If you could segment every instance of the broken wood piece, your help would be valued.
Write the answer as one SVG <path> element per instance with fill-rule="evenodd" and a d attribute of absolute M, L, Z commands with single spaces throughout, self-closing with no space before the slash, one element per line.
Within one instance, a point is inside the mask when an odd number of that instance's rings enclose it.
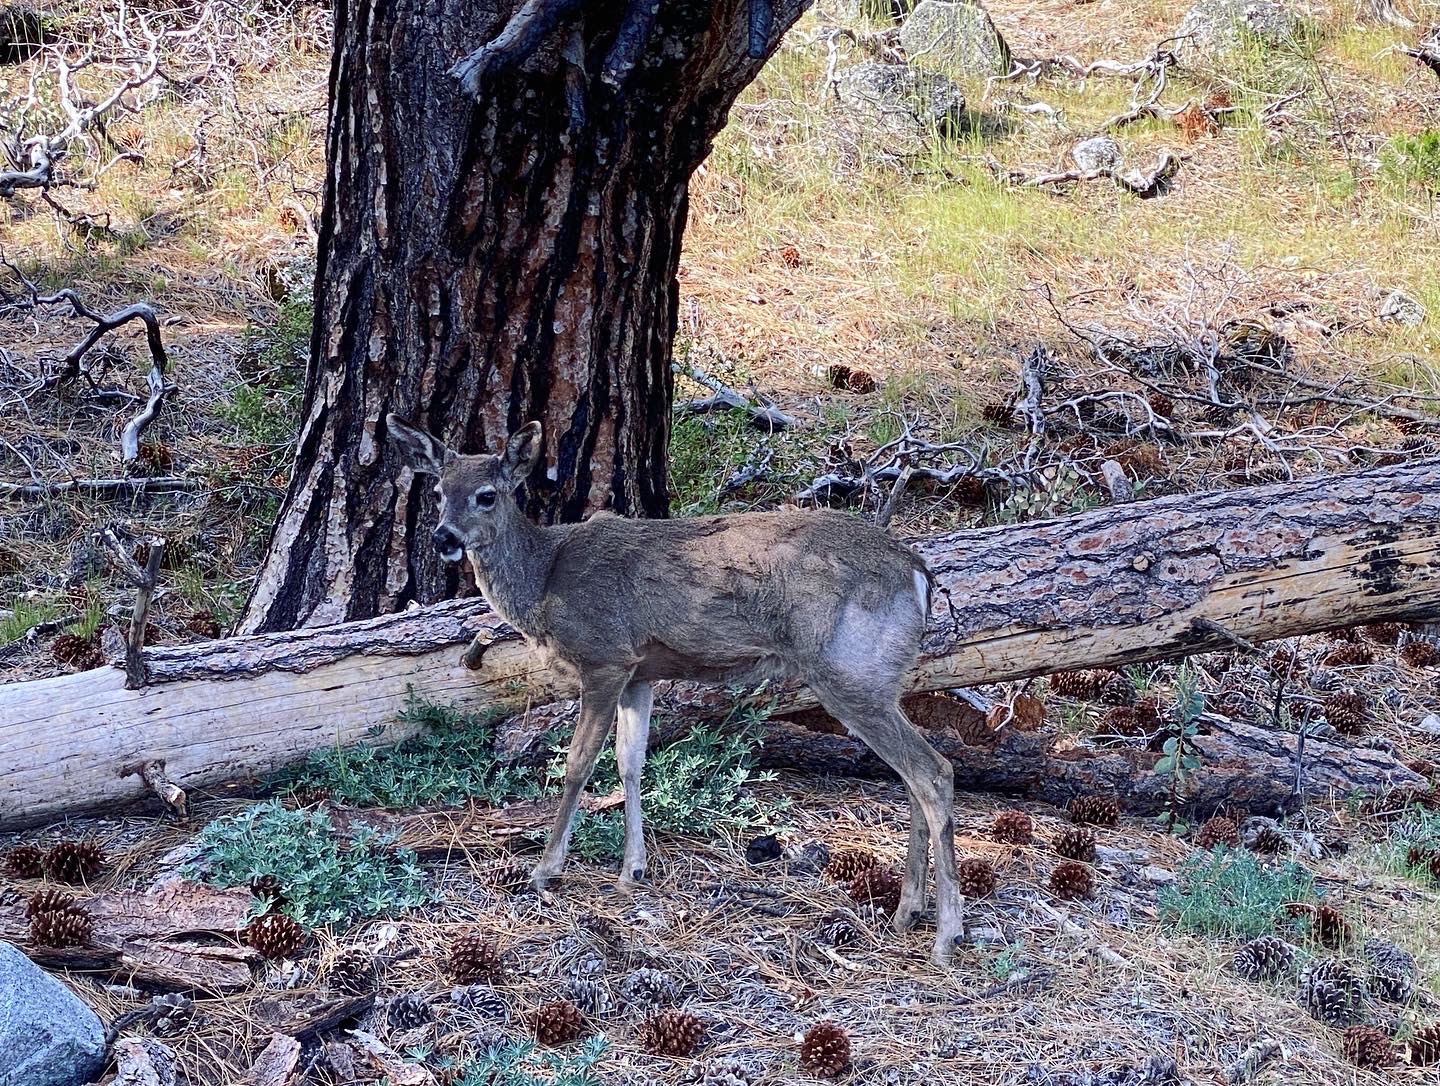
<path fill-rule="evenodd" d="M 145 1037 L 121 1037 L 114 1043 L 112 1055 L 116 1065 L 116 1074 L 108 1086 L 175 1086 L 177 1079 L 176 1062 L 174 1054 L 169 1048 L 158 1041 Z"/>
<path fill-rule="evenodd" d="M 254 1019 L 263 1027 L 301 1042 L 336 1029 L 368 1012 L 374 1005 L 375 995 L 371 993 L 336 995 L 313 991 L 296 991 L 281 994 L 261 1000 L 253 1010 Z"/>
<path fill-rule="evenodd" d="M 145 763 L 140 769 L 140 774 L 146 785 L 175 817 L 180 822 L 188 821 L 188 799 L 185 791 L 168 779 L 164 772 L 165 766 L 164 761 L 152 760 Z"/>
<path fill-rule="evenodd" d="M 298 1077 L 299 1062 L 302 1050 L 300 1041 L 276 1031 L 256 1059 L 245 1080 L 245 1086 L 293 1086 Z"/>

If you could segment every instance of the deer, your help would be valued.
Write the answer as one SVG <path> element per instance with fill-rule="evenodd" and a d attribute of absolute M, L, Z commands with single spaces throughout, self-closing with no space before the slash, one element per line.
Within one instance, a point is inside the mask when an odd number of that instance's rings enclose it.
<path fill-rule="evenodd" d="M 533 421 L 509 436 L 500 452 L 463 455 L 392 413 L 385 437 L 412 473 L 434 477 L 439 515 L 431 539 L 441 561 L 468 562 L 488 605 L 581 690 L 578 720 L 568 749 L 559 808 L 531 880 L 543 892 L 561 875 L 577 806 L 612 729 L 623 790 L 624 845 L 617 889 L 628 893 L 643 883 L 647 862 L 640 792 L 656 681 L 681 680 L 729 684 L 790 678 L 809 686 L 821 706 L 886 762 L 906 787 L 910 806 L 908 852 L 894 928 L 908 932 L 924 910 L 933 842 L 938 921 L 932 960 L 948 964 L 964 925 L 954 849 L 953 768 L 926 740 L 901 709 L 900 695 L 917 657 L 930 610 L 933 577 L 922 557 L 881 528 L 842 511 L 796 509 L 674 519 L 633 519 L 602 510 L 581 522 L 540 526 L 528 518 L 515 496 L 543 463 L 543 427 Z"/>

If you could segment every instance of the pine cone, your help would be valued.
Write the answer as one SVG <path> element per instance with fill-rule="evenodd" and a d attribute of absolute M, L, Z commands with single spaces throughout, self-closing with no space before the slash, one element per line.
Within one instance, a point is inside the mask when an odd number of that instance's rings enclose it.
<path fill-rule="evenodd" d="M 151 1031 L 158 1036 L 173 1037 L 184 1031 L 193 1022 L 195 1009 L 193 999 L 179 993 L 168 993 L 151 997 L 150 1006 L 153 1016 L 150 1022 Z"/>
<path fill-rule="evenodd" d="M 1374 662 L 1374 653 L 1372 647 L 1364 642 L 1356 641 L 1342 644 L 1326 655 L 1323 660 L 1324 665 L 1330 667 L 1355 666 L 1368 666 Z"/>
<path fill-rule="evenodd" d="M 668 1006 L 676 1002 L 680 995 L 680 986 L 670 975 L 660 970 L 648 967 L 643 967 L 628 974 L 620 983 L 619 996 L 627 1011 L 633 1008 L 642 1012 L 654 1008 Z"/>
<path fill-rule="evenodd" d="M 1071 801 L 1068 808 L 1069 819 L 1076 824 L 1087 825 L 1113 826 L 1117 824 L 1120 812 L 1119 798 L 1113 795 L 1087 795 L 1075 797 Z"/>
<path fill-rule="evenodd" d="M 981 898 L 994 891 L 997 881 L 995 869 L 989 861 L 982 858 L 971 857 L 961 860 L 957 865 L 958 886 L 961 894 L 968 898 Z"/>
<path fill-rule="evenodd" d="M 1370 706 L 1364 695 L 1355 692 L 1343 691 L 1328 695 L 1322 703 L 1326 721 L 1342 734 L 1357 735 L 1365 730 L 1370 721 Z"/>
<path fill-rule="evenodd" d="M 1008 719 L 1011 726 L 1020 731 L 1036 731 L 1045 724 L 1045 705 L 1039 698 L 1026 694 L 1017 694 L 1008 705 Z M 1002 702 L 1000 708 L 1006 708 Z"/>
<path fill-rule="evenodd" d="M 459 984 L 471 984 L 482 981 L 493 982 L 502 979 L 505 972 L 502 953 L 494 943 L 478 934 L 470 933 L 457 938 L 452 942 L 447 961 L 449 975 Z"/>
<path fill-rule="evenodd" d="M 213 640 L 219 638 L 222 632 L 221 627 L 213 612 L 206 610 L 196 610 L 189 615 L 185 621 L 185 626 L 188 631 L 208 640 Z"/>
<path fill-rule="evenodd" d="M 706 1026 L 703 1020 L 697 1016 L 681 1010 L 666 1010 L 650 1017 L 641 1025 L 640 1036 L 642 1045 L 649 1054 L 686 1058 L 692 1055 L 705 1036 Z"/>
<path fill-rule="evenodd" d="M 1198 830 L 1195 837 L 1195 843 L 1198 848 L 1208 851 L 1220 846 L 1238 848 L 1241 842 L 1239 828 L 1233 820 L 1217 815 L 1206 821 Z"/>
<path fill-rule="evenodd" d="M 1080 700 L 1091 700 L 1097 698 L 1112 673 L 1104 670 L 1094 669 L 1056 672 L 1048 677 L 1049 691 L 1059 696 Z"/>
<path fill-rule="evenodd" d="M 44 860 L 45 871 L 53 878 L 69 884 L 79 884 L 87 882 L 98 874 L 106 862 L 105 852 L 100 846 L 90 841 L 63 840 L 46 853 Z"/>
<path fill-rule="evenodd" d="M 485 985 L 471 985 L 453 988 L 450 994 L 451 1005 L 472 1019 L 491 1024 L 506 1025 L 510 1019 L 510 1008 L 503 996 L 493 988 Z"/>
<path fill-rule="evenodd" d="M 1052 848 L 1055 853 L 1069 860 L 1089 863 L 1094 861 L 1096 854 L 1096 839 L 1093 832 L 1083 827 L 1076 827 L 1060 832 L 1052 842 Z"/>
<path fill-rule="evenodd" d="M 1008 429 L 1014 425 L 1015 415 L 1013 404 L 1008 401 L 996 401 L 985 404 L 982 410 L 982 416 L 986 422 L 998 427 Z"/>
<path fill-rule="evenodd" d="M 1281 677 L 1294 674 L 1298 671 L 1298 660 L 1295 653 L 1291 650 L 1286 648 L 1280 648 L 1271 653 L 1265 665 L 1272 674 Z"/>
<path fill-rule="evenodd" d="M 303 945 L 304 930 L 296 921 L 282 913 L 270 913 L 252 920 L 242 931 L 243 940 L 266 959 L 277 960 L 293 957 Z"/>
<path fill-rule="evenodd" d="M 1360 979 L 1343 960 L 1336 958 L 1323 958 L 1312 962 L 1301 974 L 1298 995 L 1299 1003 L 1317 1020 L 1334 1025 L 1352 1024 L 1363 1015 L 1364 1001 L 1364 986 Z"/>
<path fill-rule="evenodd" d="M 1262 823 L 1251 832 L 1247 834 L 1246 845 L 1252 852 L 1263 855 L 1276 855 L 1286 846 L 1286 840 L 1283 834 L 1273 827 Z"/>
<path fill-rule="evenodd" d="M 352 947 L 341 951 L 333 960 L 327 973 L 327 982 L 333 989 L 352 994 L 361 994 L 375 991 L 379 981 L 377 964 L 373 955 L 359 948 Z"/>
<path fill-rule="evenodd" d="M 1419 668 L 1434 668 L 1440 665 L 1440 646 L 1427 639 L 1415 638 L 1402 645 L 1399 651 L 1399 659 L 1408 666 Z"/>
<path fill-rule="evenodd" d="M 758 1081 L 758 1074 L 739 1061 L 731 1058 L 708 1060 L 694 1086 L 754 1086 Z"/>
<path fill-rule="evenodd" d="M 1068 861 L 1057 866 L 1051 874 L 1050 887 L 1053 893 L 1063 900 L 1072 900 L 1088 896 L 1093 891 L 1093 879 L 1090 869 L 1083 863 Z"/>
<path fill-rule="evenodd" d="M 1232 963 L 1235 972 L 1252 981 L 1273 978 L 1288 972 L 1294 964 L 1295 948 L 1285 941 L 1275 936 L 1262 936 L 1246 943 L 1235 952 Z"/>
<path fill-rule="evenodd" d="M 1391 943 L 1380 940 L 1368 940 L 1364 945 L 1364 953 L 1370 964 L 1370 973 L 1367 979 L 1367 985 L 1370 992 L 1382 1000 L 1394 1003 L 1407 1003 L 1413 994 L 1418 976 L 1418 969 L 1414 958 L 1405 950 Z"/>
<path fill-rule="evenodd" d="M 873 905 L 885 915 L 890 915 L 896 912 L 899 906 L 901 891 L 901 879 L 886 868 L 876 866 L 862 871 L 849 883 L 848 892 L 857 903 Z"/>
<path fill-rule="evenodd" d="M 568 1000 L 557 1000 L 540 1006 L 530 1017 L 529 1024 L 539 1043 L 546 1046 L 553 1047 L 565 1045 L 584 1037 L 589 1031 L 582 1012 L 574 1003 Z"/>
<path fill-rule="evenodd" d="M 434 1016 L 427 997 L 421 992 L 413 991 L 397 995 L 390 1000 L 386 1008 L 386 1022 L 393 1031 L 404 1031 L 418 1028 L 432 1021 Z"/>
<path fill-rule="evenodd" d="M 752 866 L 756 866 L 771 862 L 782 858 L 784 851 L 778 837 L 774 834 L 764 834 L 751 839 L 746 845 L 746 863 Z"/>
<path fill-rule="evenodd" d="M 816 938 L 821 942 L 832 947 L 839 948 L 854 942 L 859 936 L 860 932 L 845 913 L 835 912 L 826 917 L 816 931 Z"/>
<path fill-rule="evenodd" d="M 1406 629 L 1405 624 L 1396 622 L 1381 622 L 1368 625 L 1362 628 L 1362 634 L 1368 639 L 1377 644 L 1393 646 L 1397 644 L 1400 638 Z"/>
<path fill-rule="evenodd" d="M 613 1007 L 609 991 L 597 981 L 583 977 L 571 977 L 562 982 L 560 994 L 571 1001 L 586 1015 L 593 1018 L 602 1018 L 611 1014 Z"/>
<path fill-rule="evenodd" d="M 840 1026 L 832 1021 L 823 1021 L 814 1025 L 805 1033 L 800 1046 L 800 1066 L 806 1072 L 821 1078 L 838 1078 L 849 1065 L 851 1058 L 851 1045 L 847 1034 Z"/>
<path fill-rule="evenodd" d="M 1097 694 L 1097 700 L 1104 704 L 1114 706 L 1131 706 L 1136 700 L 1137 694 L 1133 681 L 1121 672 L 1108 672 Z"/>
<path fill-rule="evenodd" d="M 529 887 L 532 875 L 532 869 L 524 863 L 516 861 L 508 861 L 496 865 L 489 872 L 488 882 L 490 886 L 503 892 L 513 894 L 522 892 Z"/>
<path fill-rule="evenodd" d="M 1104 736 L 1113 736 L 1133 738 L 1141 737 L 1147 734 L 1147 730 L 1141 722 L 1139 715 L 1134 707 L 1126 706 L 1117 706 L 1108 709 L 1101 719 L 1097 734 Z"/>
<path fill-rule="evenodd" d="M 864 870 L 878 866 L 880 862 L 876 854 L 864 849 L 840 849 L 833 853 L 825 869 L 825 874 L 832 880 L 839 883 L 849 883 Z"/>
<path fill-rule="evenodd" d="M 1173 418 L 1175 410 L 1175 402 L 1169 397 L 1158 391 L 1151 391 L 1146 398 L 1147 403 L 1153 413 L 1161 418 L 1168 419 Z"/>
<path fill-rule="evenodd" d="M 26 918 L 30 919 L 43 912 L 59 911 L 73 907 L 77 904 L 72 895 L 58 889 L 48 888 L 37 891 L 29 897 L 25 911 Z"/>
<path fill-rule="evenodd" d="M 88 945 L 93 933 L 94 924 L 88 914 L 79 907 L 67 907 L 37 912 L 30 920 L 30 940 L 33 945 L 59 948 Z"/>
<path fill-rule="evenodd" d="M 1416 1030 L 1408 1045 L 1407 1058 L 1409 1063 L 1414 1066 L 1429 1066 L 1440 1063 L 1440 1022 Z"/>
<path fill-rule="evenodd" d="M 1416 758 L 1405 762 L 1406 767 L 1420 776 L 1430 778 L 1436 776 L 1437 769 L 1435 764 L 1427 759 L 1421 758 Z"/>
<path fill-rule="evenodd" d="M 957 479 L 952 493 L 955 500 L 961 504 L 971 506 L 979 506 L 984 504 L 986 497 L 986 485 L 984 480 L 981 476 L 967 474 L 961 476 Z"/>
<path fill-rule="evenodd" d="M 1362 1069 L 1379 1070 L 1391 1065 L 1394 1058 L 1394 1050 L 1389 1037 L 1383 1030 L 1370 1026 L 1352 1026 L 1344 1031 L 1342 1046 L 1345 1057 L 1350 1063 Z"/>
<path fill-rule="evenodd" d="M 999 813 L 992 822 L 992 836 L 998 841 L 1015 845 L 1025 845 L 1030 843 L 1033 837 L 1033 821 L 1027 813 L 1017 810 L 1008 810 Z"/>
<path fill-rule="evenodd" d="M 84 638 L 71 634 L 62 634 L 55 639 L 51 647 L 52 654 L 56 661 L 78 672 L 96 669 L 103 666 L 105 661 L 96 637 Z"/>
<path fill-rule="evenodd" d="M 20 845 L 9 849 L 5 855 L 3 867 L 4 873 L 11 878 L 30 879 L 39 878 L 43 872 L 43 855 L 40 849 L 32 845 Z"/>
<path fill-rule="evenodd" d="M 1316 906 L 1311 918 L 1311 934 L 1321 945 L 1334 949 L 1348 941 L 1351 935 L 1350 925 L 1338 909 L 1326 904 Z"/>

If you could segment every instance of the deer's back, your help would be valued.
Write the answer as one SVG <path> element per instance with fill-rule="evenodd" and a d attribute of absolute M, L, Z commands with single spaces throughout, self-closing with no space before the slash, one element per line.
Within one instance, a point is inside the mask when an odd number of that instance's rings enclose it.
<path fill-rule="evenodd" d="M 549 639 L 560 653 L 581 664 L 634 660 L 645 677 L 717 677 L 750 670 L 793 671 L 792 663 L 818 660 L 848 623 L 872 624 L 913 657 L 928 604 L 928 576 L 918 555 L 877 527 L 841 512 L 793 510 L 680 520 L 639 521 L 602 514 L 563 530 L 542 606 Z"/>

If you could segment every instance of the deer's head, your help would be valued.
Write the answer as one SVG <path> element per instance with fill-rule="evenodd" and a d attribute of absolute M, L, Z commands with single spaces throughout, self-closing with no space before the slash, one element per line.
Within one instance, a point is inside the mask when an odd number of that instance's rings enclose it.
<path fill-rule="evenodd" d="M 484 549 L 503 531 L 512 518 L 524 517 L 513 496 L 537 464 L 541 455 L 542 425 L 533 421 L 509 437 L 501 454 L 460 455 L 430 434 L 413 427 L 392 413 L 386 416 L 389 437 L 398 450 L 403 463 L 417 473 L 437 476 L 435 492 L 439 499 L 439 521 L 431 537 L 442 560 L 459 562 L 470 549 Z"/>

